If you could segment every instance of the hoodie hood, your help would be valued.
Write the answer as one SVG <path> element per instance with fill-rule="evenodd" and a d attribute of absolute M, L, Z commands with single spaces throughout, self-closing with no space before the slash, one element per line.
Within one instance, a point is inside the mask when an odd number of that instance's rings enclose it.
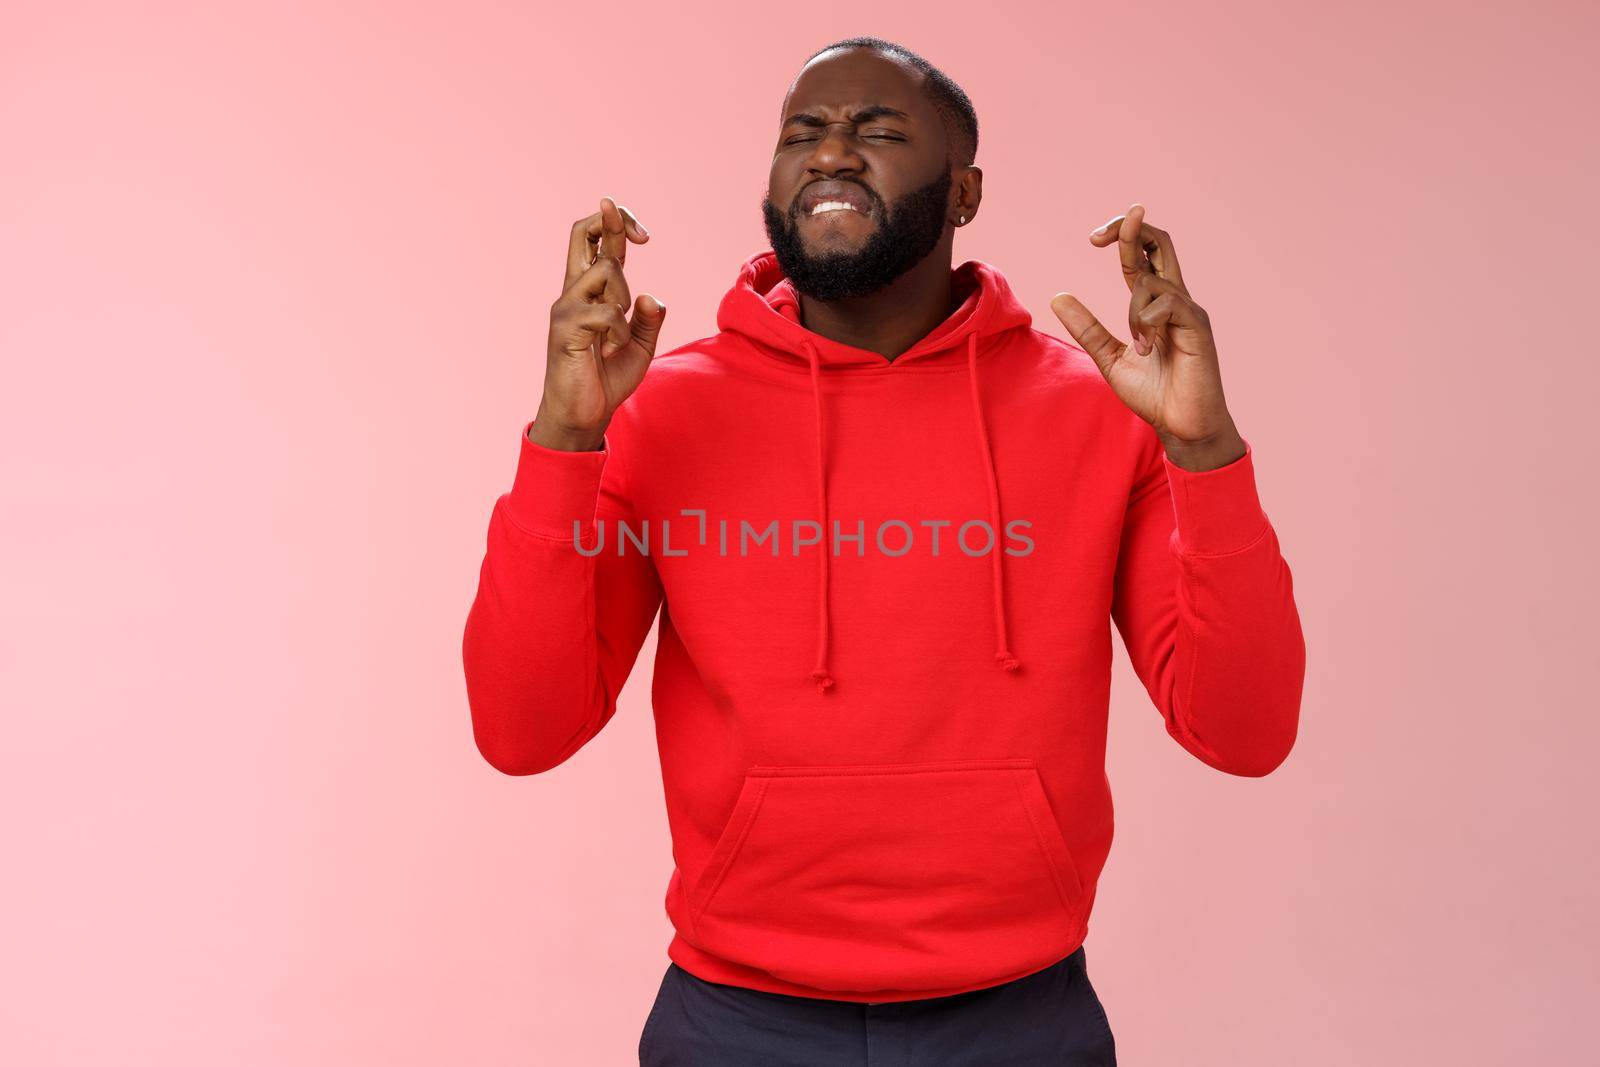
<path fill-rule="evenodd" d="M 962 302 L 940 325 L 895 358 L 825 338 L 803 326 L 798 294 L 778 265 L 776 253 L 770 250 L 749 258 L 718 308 L 718 329 L 746 336 L 765 357 L 808 366 L 811 378 L 816 450 L 815 474 L 818 523 L 824 534 L 818 557 L 816 662 L 809 676 L 823 694 L 837 682 L 830 666 L 830 560 L 834 543 L 828 496 L 829 442 L 821 382 L 822 373 L 847 373 L 852 369 L 892 366 L 913 371 L 920 366 L 966 360 L 974 439 L 986 477 L 991 523 L 996 540 L 1004 529 L 1002 500 L 985 417 L 979 377 L 979 354 L 1009 330 L 1031 327 L 1031 316 L 996 267 L 971 259 L 952 269 L 953 295 Z M 1003 553 L 996 544 L 991 552 L 993 616 L 996 643 L 995 662 L 1004 671 L 1015 671 L 1022 665 L 1010 650 L 1006 613 Z"/>
<path fill-rule="evenodd" d="M 991 336 L 1016 328 L 1031 326 L 1031 316 L 997 268 L 980 260 L 969 260 L 952 269 L 952 289 L 961 303 L 944 322 L 893 360 L 878 353 L 838 342 L 812 332 L 801 323 L 799 296 L 778 265 L 776 253 L 769 250 L 751 257 L 740 270 L 736 281 L 720 302 L 716 323 L 721 331 L 742 334 L 768 350 L 771 357 L 808 364 L 807 346 L 815 348 L 820 366 L 826 369 L 897 366 L 965 358 L 970 339 L 976 337 L 981 348 Z"/>

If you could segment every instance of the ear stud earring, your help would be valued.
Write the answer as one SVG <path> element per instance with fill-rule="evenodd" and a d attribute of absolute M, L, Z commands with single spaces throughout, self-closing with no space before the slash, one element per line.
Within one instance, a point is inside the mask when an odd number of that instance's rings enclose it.
<path fill-rule="evenodd" d="M 958 217 L 958 224 L 964 224 L 966 220 L 966 215 L 962 215 Z"/>

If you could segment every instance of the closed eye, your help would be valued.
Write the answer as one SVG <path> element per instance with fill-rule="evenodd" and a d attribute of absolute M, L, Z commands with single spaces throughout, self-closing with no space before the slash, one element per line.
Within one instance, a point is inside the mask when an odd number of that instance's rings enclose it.
<path fill-rule="evenodd" d="M 893 143 L 898 142 L 904 142 L 908 139 L 902 135 L 885 131 L 866 133 L 862 136 L 869 139 Z M 782 143 L 786 146 L 790 146 L 810 142 L 818 139 L 817 135 L 807 134 L 788 138 Z"/>

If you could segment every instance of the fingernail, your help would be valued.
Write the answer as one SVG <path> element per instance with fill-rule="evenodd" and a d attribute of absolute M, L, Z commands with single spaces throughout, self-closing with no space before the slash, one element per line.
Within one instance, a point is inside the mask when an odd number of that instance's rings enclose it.
<path fill-rule="evenodd" d="M 636 226 L 640 234 L 648 237 L 650 234 L 650 230 L 641 223 L 636 222 Z"/>

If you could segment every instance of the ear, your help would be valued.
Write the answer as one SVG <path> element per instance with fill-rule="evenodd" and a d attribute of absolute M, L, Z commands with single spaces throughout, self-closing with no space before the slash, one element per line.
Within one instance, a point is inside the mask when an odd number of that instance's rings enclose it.
<path fill-rule="evenodd" d="M 972 222 L 976 215 L 982 198 L 982 169 L 974 165 L 960 166 L 955 180 L 950 219 L 952 225 L 960 226 Z"/>

